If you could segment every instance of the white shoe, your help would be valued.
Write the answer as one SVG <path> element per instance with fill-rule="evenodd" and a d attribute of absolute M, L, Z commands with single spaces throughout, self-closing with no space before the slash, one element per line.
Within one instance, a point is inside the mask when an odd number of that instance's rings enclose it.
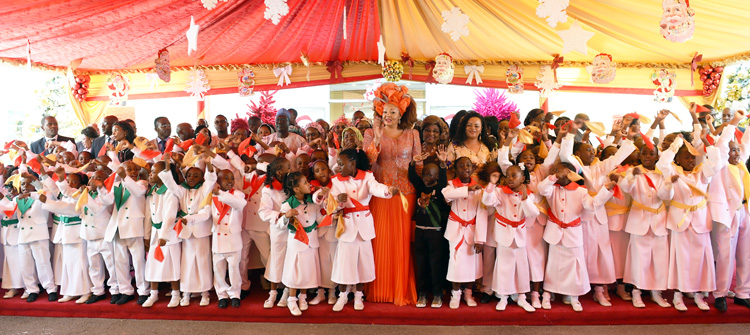
<path fill-rule="evenodd" d="M 89 294 L 82 295 L 77 301 L 76 299 L 76 304 L 82 304 L 86 302 L 91 296 L 91 293 L 87 293 Z"/>
<path fill-rule="evenodd" d="M 736 295 L 736 293 L 730 290 L 730 291 L 727 292 L 727 297 L 730 298 L 734 298 Z"/>
<path fill-rule="evenodd" d="M 582 305 L 578 299 L 578 297 L 571 297 L 571 305 L 574 311 L 577 312 L 582 312 L 583 310 L 583 309 Z"/>
<path fill-rule="evenodd" d="M 12 298 L 17 294 L 18 290 L 14 289 L 11 289 L 7 291 L 3 297 L 3 299 L 8 299 Z"/>
<path fill-rule="evenodd" d="M 664 299 L 661 295 L 661 291 L 656 290 L 652 290 L 651 293 L 651 300 L 661 307 L 663 308 L 667 308 L 671 307 L 671 304 Z"/>
<path fill-rule="evenodd" d="M 340 292 L 339 297 L 333 307 L 333 311 L 335 312 L 339 312 L 343 310 L 344 306 L 347 304 L 348 300 L 348 292 L 344 291 L 345 292 Z"/>
<path fill-rule="evenodd" d="M 288 297 L 286 301 L 287 301 L 287 306 L 293 316 L 299 316 L 303 314 L 297 304 L 297 298 L 295 297 Z"/>
<path fill-rule="evenodd" d="M 473 293 L 471 289 L 467 288 L 463 290 L 464 295 L 464 299 L 466 302 L 467 306 L 471 307 L 475 307 L 478 305 L 477 304 L 473 297 Z"/>
<path fill-rule="evenodd" d="M 190 302 L 191 294 L 189 293 L 184 293 L 182 298 L 180 301 L 180 305 L 181 307 L 185 307 L 189 306 Z"/>
<path fill-rule="evenodd" d="M 632 290 L 632 295 L 631 297 L 633 306 L 637 308 L 645 308 L 645 304 L 642 300 L 641 293 L 641 291 L 637 289 Z"/>
<path fill-rule="evenodd" d="M 363 292 L 359 291 L 356 291 L 354 295 L 354 309 L 358 311 L 364 310 L 363 296 Z"/>
<path fill-rule="evenodd" d="M 318 289 L 315 298 L 314 298 L 307 304 L 312 305 L 317 305 L 325 301 L 325 290 L 323 289 Z"/>
<path fill-rule="evenodd" d="M 537 309 L 542 308 L 541 302 L 540 299 L 540 295 L 538 291 L 533 291 L 535 292 L 531 292 L 531 304 L 533 307 Z"/>
<path fill-rule="evenodd" d="M 498 311 L 503 311 L 506 309 L 508 302 L 508 297 L 506 296 L 502 296 L 501 295 L 500 300 L 497 304 L 495 309 Z"/>
<path fill-rule="evenodd" d="M 277 307 L 287 307 L 288 300 L 289 296 L 289 288 L 285 288 L 282 293 L 282 296 L 281 296 L 277 305 Z"/>
<path fill-rule="evenodd" d="M 302 311 L 306 311 L 308 308 L 308 303 L 306 300 L 306 294 L 302 293 L 303 294 L 299 294 L 298 299 L 298 305 L 300 310 Z"/>
<path fill-rule="evenodd" d="M 683 300 L 683 294 L 680 292 L 676 292 L 674 293 L 673 304 L 674 306 L 677 310 L 682 312 L 687 311 L 687 308 Z"/>
<path fill-rule="evenodd" d="M 28 298 L 29 294 L 27 291 L 24 291 L 24 292 L 21 297 L 22 300 L 24 300 Z"/>
<path fill-rule="evenodd" d="M 550 293 L 545 291 L 542 295 L 542 298 L 541 307 L 546 310 L 551 310 Z"/>
<path fill-rule="evenodd" d="M 172 293 L 170 300 L 167 306 L 169 308 L 174 308 L 180 306 L 181 302 L 179 291 Z"/>
<path fill-rule="evenodd" d="M 210 303 L 210 296 L 207 291 L 206 293 L 201 296 L 201 300 L 199 304 L 199 306 L 204 307 L 209 305 Z"/>
<path fill-rule="evenodd" d="M 334 288 L 330 288 L 332 289 L 328 289 L 328 303 L 329 305 L 333 305 L 336 303 L 337 299 Z"/>
<path fill-rule="evenodd" d="M 536 309 L 526 300 L 526 298 L 525 294 L 520 295 L 517 302 L 518 306 L 522 308 L 527 312 L 532 313 L 530 312 L 535 312 Z"/>
<path fill-rule="evenodd" d="M 269 293 L 269 297 L 265 300 L 264 304 L 264 308 L 267 309 L 269 309 L 273 307 L 276 302 L 277 295 L 277 291 L 275 290 L 270 290 Z"/>
<path fill-rule="evenodd" d="M 158 300 L 158 294 L 150 294 L 148 298 L 142 305 L 142 307 L 147 308 L 149 308 L 153 306 Z"/>
<path fill-rule="evenodd" d="M 66 295 L 56 301 L 59 303 L 62 303 L 70 301 L 74 299 L 74 297 L 72 296 L 68 296 Z"/>
<path fill-rule="evenodd" d="M 694 300 L 699 309 L 703 311 L 709 311 L 710 309 L 709 305 L 704 301 L 703 296 L 702 294 L 698 293 L 694 295 Z"/>
<path fill-rule="evenodd" d="M 596 286 L 595 288 L 595 292 L 593 296 L 593 300 L 597 302 L 601 305 L 605 307 L 610 307 L 612 306 L 610 302 L 606 298 L 604 294 L 604 287 L 602 286 Z"/>
<path fill-rule="evenodd" d="M 455 290 L 451 291 L 451 299 L 449 305 L 450 309 L 458 309 L 460 304 L 461 295 L 461 291 L 459 290 Z"/>

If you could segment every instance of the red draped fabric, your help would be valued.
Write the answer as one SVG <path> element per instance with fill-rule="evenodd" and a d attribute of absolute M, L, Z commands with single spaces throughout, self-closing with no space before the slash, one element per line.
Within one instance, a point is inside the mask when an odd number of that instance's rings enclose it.
<path fill-rule="evenodd" d="M 170 52 L 172 66 L 261 63 L 300 62 L 301 51 L 305 53 L 313 63 L 331 60 L 377 60 L 377 44 L 380 34 L 377 0 L 288 0 L 289 13 L 276 25 L 264 18 L 265 1 L 238 0 L 220 1 L 213 10 L 206 10 L 198 0 L 60 0 L 34 1 L 0 0 L 0 32 L 0 58 L 26 59 L 27 38 L 30 42 L 32 62 L 66 67 L 71 61 L 82 58 L 80 69 L 117 69 L 153 67 L 158 50 L 167 47 Z M 187 40 L 185 34 L 189 26 L 191 14 L 200 28 L 197 51 L 187 56 Z M 343 39 L 344 6 L 346 8 L 347 40 Z"/>

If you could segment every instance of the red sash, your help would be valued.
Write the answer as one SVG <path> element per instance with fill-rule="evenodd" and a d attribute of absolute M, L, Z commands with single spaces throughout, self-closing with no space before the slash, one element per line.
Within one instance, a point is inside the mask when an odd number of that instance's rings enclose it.
<path fill-rule="evenodd" d="M 497 223 L 505 227 L 509 225 L 514 228 L 518 228 L 519 226 L 523 226 L 525 222 L 525 219 L 520 221 L 512 221 L 504 217 L 497 213 L 493 214 L 497 220 Z"/>
<path fill-rule="evenodd" d="M 475 225 L 476 223 L 476 217 L 469 221 L 467 221 L 461 218 L 456 214 L 452 211 L 449 214 L 449 218 L 459 223 L 462 227 L 466 227 L 470 225 Z M 457 251 L 464 242 L 465 240 L 463 234 L 462 235 L 461 240 L 454 249 Z M 454 255 L 454 259 L 456 257 L 455 253 Z"/>
<path fill-rule="evenodd" d="M 564 229 L 569 228 L 580 226 L 581 221 L 580 217 L 568 223 L 565 223 L 560 220 L 554 215 L 552 210 L 549 210 L 547 214 L 548 214 L 548 218 L 559 226 Z"/>
<path fill-rule="evenodd" d="M 364 205 L 352 198 L 348 199 L 353 203 L 355 207 L 345 208 L 343 210 L 344 214 L 355 213 L 353 212 L 369 211 L 370 209 L 369 205 Z"/>

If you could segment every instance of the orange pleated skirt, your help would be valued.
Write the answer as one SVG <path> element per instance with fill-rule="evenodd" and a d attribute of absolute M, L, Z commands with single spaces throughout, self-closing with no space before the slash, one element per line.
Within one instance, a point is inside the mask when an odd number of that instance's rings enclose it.
<path fill-rule="evenodd" d="M 400 196 L 395 196 L 390 199 L 373 198 L 370 202 L 370 209 L 373 215 L 376 236 L 372 241 L 375 264 L 376 280 L 366 285 L 367 299 L 373 302 L 391 302 L 399 306 L 414 304 L 417 298 L 411 249 L 411 243 L 413 231 L 412 217 L 415 207 L 416 195 L 405 195 L 409 203 L 408 212 L 403 212 Z"/>

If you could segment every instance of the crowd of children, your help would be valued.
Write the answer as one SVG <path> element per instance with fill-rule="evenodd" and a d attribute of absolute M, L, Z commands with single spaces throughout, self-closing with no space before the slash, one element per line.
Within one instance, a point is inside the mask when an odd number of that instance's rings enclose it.
<path fill-rule="evenodd" d="M 284 110 L 279 113 L 284 130 L 260 138 L 258 130 L 274 131 L 272 126 L 239 119 L 232 121 L 232 132 L 220 139 L 204 132 L 181 134 L 164 145 L 137 137 L 128 122 L 114 122 L 112 140 L 98 152 L 78 155 L 75 146 L 52 140 L 46 141 L 44 152 L 33 153 L 23 141 L 8 142 L 4 151 L 12 163 L 4 168 L 0 208 L 3 212 L 1 241 L 4 249 L 2 284 L 7 299 L 19 294 L 32 303 L 44 288 L 50 301 L 92 304 L 104 299 L 108 288 L 111 303 L 121 305 L 133 300 L 147 309 L 159 301 L 159 283 L 170 285 L 168 307 L 189 306 L 192 297 L 200 297 L 200 306 L 209 306 L 213 289 L 220 308 L 239 307 L 250 288 L 248 273 L 250 246 L 254 244 L 265 267 L 264 279 L 271 284 L 264 308 L 285 307 L 296 317 L 310 307 L 326 302 L 340 312 L 353 296 L 353 309 L 363 311 L 367 293 L 364 285 L 376 279 L 372 240 L 376 237 L 370 199 L 400 197 L 400 189 L 376 181 L 362 145 L 362 133 L 345 119 L 338 119 L 330 130 L 321 122 L 312 122 L 303 130 L 305 139 L 284 128 L 291 114 Z M 550 113 L 536 113 L 523 127 L 515 114 L 497 129 L 481 129 L 494 137 L 493 160 L 479 166 L 472 157 L 460 156 L 449 162 L 448 142 L 437 127 L 431 152 L 415 156 L 409 168 L 409 181 L 416 189 L 413 254 L 419 307 L 427 307 L 427 295 L 433 295 L 431 307 L 440 309 L 444 292 L 449 292 L 451 309 L 476 306 L 475 290 L 483 291 L 482 303 L 497 297 L 497 311 L 505 310 L 512 301 L 527 312 L 551 308 L 555 294 L 575 311 L 583 311 L 581 297 L 593 289 L 593 302 L 611 307 L 609 291 L 643 309 L 645 292 L 657 306 L 687 310 L 686 296 L 702 311 L 710 308 L 705 298 L 712 293 L 717 310 L 726 311 L 728 296 L 737 304 L 750 308 L 750 241 L 749 222 L 750 174 L 745 164 L 750 154 L 750 136 L 737 127 L 746 116 L 740 111 L 727 113 L 717 129 L 710 118 L 704 128 L 698 106 L 692 106 L 693 131 L 649 136 L 671 112 L 660 110 L 647 135 L 640 131 L 644 117 L 633 112 L 616 121 L 610 136 L 598 136 L 598 149 L 588 142 L 595 127 L 581 118 L 552 120 Z M 671 303 L 661 295 L 668 290 L 674 291 Z"/>

